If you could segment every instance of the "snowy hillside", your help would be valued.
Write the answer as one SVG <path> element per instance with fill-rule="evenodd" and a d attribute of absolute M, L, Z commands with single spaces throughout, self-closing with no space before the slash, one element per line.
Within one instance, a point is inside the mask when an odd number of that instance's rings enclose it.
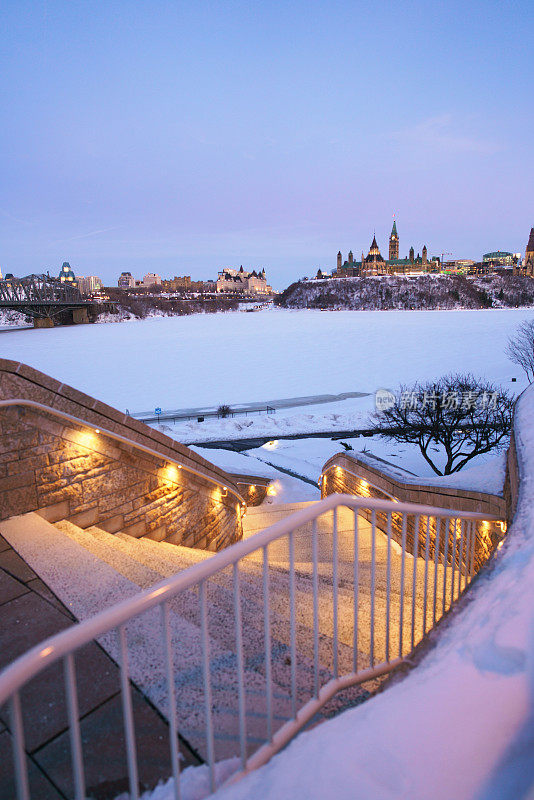
<path fill-rule="evenodd" d="M 363 310 L 416 309 L 420 310 L 443 309 L 472 309 L 534 307 L 534 280 L 525 277 L 493 275 L 470 279 L 460 276 L 423 275 L 419 277 L 387 276 L 379 277 L 316 280 L 294 283 L 276 298 L 276 304 L 286 308 L 317 308 Z"/>

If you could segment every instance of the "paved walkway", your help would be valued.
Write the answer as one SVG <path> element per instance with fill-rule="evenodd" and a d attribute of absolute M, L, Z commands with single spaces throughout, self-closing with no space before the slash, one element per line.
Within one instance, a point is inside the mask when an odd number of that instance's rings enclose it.
<path fill-rule="evenodd" d="M 118 667 L 99 645 L 93 642 L 81 649 L 76 658 L 76 668 L 80 709 L 82 742 L 91 741 L 91 747 L 84 748 L 84 763 L 88 796 L 97 800 L 110 800 L 128 789 L 127 771 Z M 64 800 L 72 796 L 69 736 L 63 685 L 63 666 L 58 662 L 28 684 L 21 693 L 29 779 L 31 796 L 43 800 Z M 0 670 L 35 645 L 75 623 L 75 618 L 4 538 L 0 536 Z M 170 762 L 167 722 L 135 686 L 132 693 L 141 789 L 153 788 L 161 777 L 172 773 Z M 15 793 L 11 755 L 12 749 L 8 708 L 0 707 L 0 800 L 13 800 Z M 182 766 L 200 763 L 182 741 L 179 748 L 186 759 Z"/>
<path fill-rule="evenodd" d="M 325 404 L 368 396 L 370 393 L 358 392 L 346 392 L 338 394 L 324 394 L 272 400 L 231 405 L 231 415 L 265 412 L 269 409 L 280 409 Z M 131 416 L 145 422 L 152 422 L 162 420 L 186 420 L 196 418 L 200 416 L 207 417 L 215 417 L 219 414 L 216 406 L 207 407 L 187 408 L 172 410 L 163 409 L 161 414 L 157 415 L 152 411 L 131 413 Z"/>

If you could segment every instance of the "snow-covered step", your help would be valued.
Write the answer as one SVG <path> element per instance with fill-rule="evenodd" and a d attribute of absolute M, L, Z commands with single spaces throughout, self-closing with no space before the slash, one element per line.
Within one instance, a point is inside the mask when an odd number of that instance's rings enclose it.
<path fill-rule="evenodd" d="M 285 566 L 272 568 L 270 572 L 270 601 L 273 669 L 278 675 L 277 681 L 287 690 L 289 686 L 289 672 L 287 665 L 290 638 L 289 585 L 289 571 Z M 243 560 L 240 567 L 243 622 L 245 637 L 245 657 L 257 661 L 264 654 L 263 623 L 262 566 L 254 561 Z M 311 574 L 298 573 L 296 577 L 297 643 L 300 693 L 304 695 L 311 688 L 313 656 L 313 590 Z M 231 646 L 233 635 L 233 581 L 231 569 L 227 569 L 211 578 L 208 587 L 208 596 L 210 603 L 210 633 L 227 646 Z M 125 534 L 116 534 L 121 546 L 134 558 L 165 575 L 172 575 L 183 566 L 185 548 L 153 541 L 145 538 L 135 539 Z M 332 590 L 331 583 L 320 581 L 320 617 L 321 621 L 320 658 L 324 678 L 330 677 L 333 666 Z M 352 630 L 345 635 L 340 624 L 338 655 L 340 661 L 349 671 L 352 660 Z M 349 591 L 340 585 L 338 600 L 340 612 L 352 615 L 353 602 L 352 585 Z M 189 613 L 197 614 L 196 606 Z M 264 671 L 263 664 L 257 667 Z"/>
<path fill-rule="evenodd" d="M 28 514 L 2 522 L 2 533 L 26 561 L 72 611 L 79 620 L 87 619 L 115 602 L 134 596 L 140 591 L 138 586 L 96 555 L 37 514 Z M 170 622 L 174 654 L 177 709 L 181 732 L 201 754 L 206 755 L 204 735 L 204 701 L 200 628 L 174 611 L 172 600 Z M 163 658 L 161 616 L 158 608 L 128 622 L 126 627 L 129 646 L 130 675 L 165 716 L 167 712 L 167 695 Z M 224 649 L 217 639 L 209 639 L 216 752 L 218 759 L 235 754 L 238 734 L 236 666 L 235 651 Z M 265 682 L 262 674 L 254 669 L 246 669 L 247 723 L 250 750 L 265 733 Z M 290 706 L 289 697 L 277 687 L 274 696 L 274 710 L 278 721 L 288 718 Z M 114 659 L 119 659 L 117 633 L 112 631 L 98 640 Z"/>
<path fill-rule="evenodd" d="M 261 574 L 256 564 L 244 565 L 241 570 L 242 621 L 245 634 L 243 644 L 245 661 L 253 665 L 264 674 L 264 656 L 265 652 Z M 289 656 L 289 616 L 287 612 L 288 574 L 274 575 L 271 584 L 271 627 L 273 672 L 278 674 L 277 684 L 286 692 L 290 689 L 290 677 L 286 662 Z M 207 583 L 207 594 L 209 606 L 209 625 L 210 635 L 218 640 L 221 645 L 230 649 L 235 648 L 234 603 L 233 592 L 233 574 L 230 567 L 214 576 Z M 182 552 L 172 553 L 176 546 L 167 544 L 165 550 L 160 543 L 145 538 L 135 539 L 125 534 L 117 534 L 113 537 L 122 543 L 118 545 L 134 558 L 165 576 L 171 576 L 177 572 L 177 568 L 183 565 L 183 556 Z M 303 623 L 297 621 L 297 635 L 303 646 L 298 659 L 299 683 L 303 691 L 311 685 L 312 649 L 310 632 Z M 186 605 L 179 596 L 175 602 L 180 603 L 180 613 L 198 622 L 199 618 L 198 601 Z M 277 607 L 283 608 L 283 615 L 277 614 Z M 307 584 L 306 595 L 310 594 L 311 586 Z"/>
<path fill-rule="evenodd" d="M 161 580 L 160 574 L 143 565 L 118 549 L 113 541 L 102 541 L 98 539 L 87 529 L 83 529 L 65 519 L 55 523 L 54 526 L 74 541 L 105 562 L 119 573 L 130 580 L 141 588 L 147 588 Z"/>

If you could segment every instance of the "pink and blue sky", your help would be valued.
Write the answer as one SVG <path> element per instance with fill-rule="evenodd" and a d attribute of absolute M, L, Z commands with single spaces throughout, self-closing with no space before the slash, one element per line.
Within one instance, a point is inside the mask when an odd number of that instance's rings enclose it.
<path fill-rule="evenodd" d="M 384 254 L 394 212 L 397 218 L 401 255 L 427 244 L 429 253 L 479 259 L 487 250 L 523 251 L 534 219 L 534 4 L 529 0 L 513 2 L 435 2 L 279 1 L 130 0 L 126 2 L 4 0 L 0 12 L 3 35 L 0 46 L 1 126 L 0 269 L 22 275 L 47 269 L 55 274 L 66 259 L 79 274 L 96 274 L 113 284 L 121 270 L 210 278 L 224 266 L 265 267 L 272 284 L 281 289 L 295 278 L 334 266 L 337 250 L 367 251 L 374 231 Z"/>

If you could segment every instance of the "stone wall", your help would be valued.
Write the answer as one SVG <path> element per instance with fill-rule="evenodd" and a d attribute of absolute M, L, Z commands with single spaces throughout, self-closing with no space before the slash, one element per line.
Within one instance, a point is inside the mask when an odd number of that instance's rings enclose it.
<path fill-rule="evenodd" d="M 235 481 L 240 493 L 246 501 L 247 506 L 258 506 L 265 500 L 271 479 L 262 477 L 248 476 L 235 474 L 231 476 Z"/>
<path fill-rule="evenodd" d="M 110 532 L 124 531 L 136 537 L 143 536 L 215 551 L 241 538 L 241 497 L 234 479 L 189 449 L 157 431 L 98 401 L 21 364 L 0 359 L 0 400 L 9 401 L 9 405 L 0 408 L 0 520 L 12 515 L 38 510 L 50 520 L 67 518 L 84 528 L 95 523 Z M 40 402 L 46 409 L 25 406 L 16 400 Z M 54 410 L 82 421 L 74 422 L 56 415 Z M 129 439 L 127 444 L 114 437 Z"/>
<path fill-rule="evenodd" d="M 506 504 L 504 499 L 494 495 L 442 486 L 432 486 L 403 482 L 371 465 L 346 453 L 340 453 L 329 459 L 323 467 L 321 485 L 322 498 L 335 492 L 385 500 L 394 500 L 459 511 L 470 511 L 494 516 L 506 521 Z M 424 556 L 426 550 L 427 524 L 429 533 L 429 555 L 433 558 L 436 546 L 442 555 L 446 554 L 449 562 L 454 552 L 457 561 L 462 530 L 460 524 L 453 519 L 444 520 L 437 531 L 435 518 L 420 517 L 417 530 L 415 517 L 409 516 L 407 520 L 407 547 L 412 553 L 417 537 L 419 555 Z M 476 569 L 482 565 L 503 535 L 500 524 L 488 521 L 476 522 L 474 561 Z M 392 514 L 392 536 L 400 544 L 402 535 L 402 514 Z M 384 532 L 387 528 L 387 514 L 376 512 L 377 526 Z M 370 520 L 370 512 L 364 510 L 363 515 Z"/>
<path fill-rule="evenodd" d="M 506 475 L 504 489 L 504 498 L 506 503 L 507 515 L 507 521 L 510 525 L 516 512 L 518 502 L 520 481 L 516 442 L 514 430 L 512 430 L 507 456 Z"/>

